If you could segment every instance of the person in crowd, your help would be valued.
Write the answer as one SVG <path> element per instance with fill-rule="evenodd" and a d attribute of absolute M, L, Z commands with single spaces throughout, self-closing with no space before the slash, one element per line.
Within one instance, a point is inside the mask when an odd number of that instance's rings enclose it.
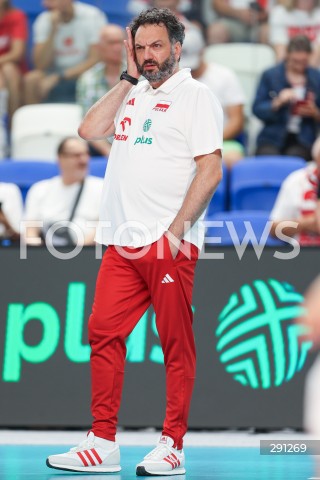
<path fill-rule="evenodd" d="M 286 0 L 275 6 L 270 10 L 270 27 L 269 31 L 270 37 L 270 43 L 275 50 L 278 61 L 283 61 L 286 56 L 287 46 L 291 38 L 297 35 L 304 35 L 308 37 L 313 46 L 313 52 L 310 59 L 311 66 L 320 67 L 320 4 L 319 0 Z"/>
<path fill-rule="evenodd" d="M 119 76 L 126 67 L 124 65 L 124 31 L 119 25 L 109 24 L 102 27 L 98 45 L 100 62 L 80 76 L 77 82 L 76 89 L 76 102 L 81 105 L 84 115 L 94 103 L 118 83 Z M 110 152 L 111 144 L 106 140 L 99 140 L 90 142 L 91 154 L 97 155 L 108 156 Z"/>
<path fill-rule="evenodd" d="M 22 220 L 23 208 L 23 203 L 21 193 L 18 187 L 12 183 L 5 183 L 1 182 L 0 185 L 0 242 L 5 239 L 6 240 L 15 241 L 19 239 L 20 235 L 20 221 Z"/>
<path fill-rule="evenodd" d="M 204 240 L 203 218 L 208 204 L 222 177 L 221 159 L 223 119 L 221 105 L 206 86 L 193 79 L 189 69 L 179 69 L 185 26 L 169 9 L 152 8 L 141 13 L 127 29 L 128 37 L 126 41 L 127 71 L 121 74 L 119 83 L 105 95 L 89 110 L 79 128 L 79 134 L 86 139 L 103 137 L 114 134 L 102 199 L 100 219 L 96 237 L 98 242 L 108 246 L 99 271 L 92 312 L 89 322 L 89 341 L 91 346 L 92 410 L 93 421 L 92 428 L 83 442 L 68 452 L 49 456 L 46 464 L 53 468 L 83 472 L 117 472 L 121 470 L 119 446 L 116 441 L 117 422 L 123 384 L 126 350 L 126 338 L 152 302 L 157 316 L 157 327 L 164 354 L 166 374 L 166 410 L 162 433 L 158 444 L 136 467 L 136 475 L 183 475 L 185 471 L 185 459 L 183 449 L 183 438 L 187 430 L 187 422 L 195 375 L 195 348 L 193 331 L 192 294 L 196 261 Z M 146 78 L 138 82 L 140 75 Z M 88 451 L 92 461 L 88 462 Z"/>
<path fill-rule="evenodd" d="M 38 15 L 33 27 L 34 44 L 33 49 L 33 58 L 35 69 L 27 73 L 24 78 L 24 103 L 29 104 L 39 103 L 43 101 L 50 102 L 75 102 L 76 79 L 83 73 L 98 62 L 98 45 L 99 33 L 102 27 L 107 21 L 106 15 L 95 6 L 72 0 L 44 0 L 44 5 L 48 10 Z"/>
<path fill-rule="evenodd" d="M 218 18 L 207 28 L 207 41 L 209 45 L 218 43 L 237 42 L 255 42 L 268 43 L 268 10 L 265 1 L 237 0 L 212 0 L 212 6 Z"/>
<path fill-rule="evenodd" d="M 22 75 L 27 71 L 26 48 L 28 37 L 28 29 L 27 18 L 24 11 L 14 8 L 10 0 L 0 0 L 0 119 L 3 120 L 4 116 L 8 115 L 9 125 L 13 114 L 21 105 L 22 101 L 21 95 L 22 85 Z"/>
<path fill-rule="evenodd" d="M 313 161 L 308 163 L 306 167 L 293 172 L 284 180 L 269 218 L 272 222 L 271 234 L 276 236 L 280 228 L 284 234 L 290 237 L 295 237 L 301 245 L 320 245 L 320 227 L 319 218 L 316 213 L 317 201 L 317 195 L 319 190 L 320 168 L 320 136 L 314 143 L 312 149 L 312 155 Z M 295 222 L 295 225 L 284 225 L 284 221 Z"/>
<path fill-rule="evenodd" d="M 33 245 L 52 244 L 56 246 L 78 244 L 90 245 L 94 243 L 95 227 L 88 222 L 94 223 L 98 219 L 100 199 L 102 190 L 103 179 L 88 175 L 89 153 L 87 143 L 76 137 L 67 137 L 60 144 L 57 151 L 60 175 L 34 184 L 27 193 L 25 219 L 25 239 L 27 244 Z M 49 231 L 53 234 L 48 235 Z"/>
<path fill-rule="evenodd" d="M 253 105 L 253 112 L 264 124 L 257 138 L 257 155 L 297 155 L 309 161 L 311 157 L 311 147 L 316 138 L 320 122 L 320 72 L 309 65 L 312 48 L 309 39 L 305 36 L 301 35 L 292 38 L 289 43 L 285 61 L 265 71 L 262 75 Z"/>
<path fill-rule="evenodd" d="M 218 99 L 222 106 L 224 112 L 223 149 L 223 161 L 229 169 L 239 160 L 244 157 L 244 146 L 236 139 L 244 131 L 244 112 L 245 96 L 241 86 L 235 74 L 232 70 L 225 66 L 214 63 L 207 63 L 204 59 L 204 52 L 205 44 L 202 36 L 195 36 L 194 41 L 189 43 L 182 51 L 181 59 L 180 63 L 181 67 L 190 67 L 193 78 L 205 84 Z"/>

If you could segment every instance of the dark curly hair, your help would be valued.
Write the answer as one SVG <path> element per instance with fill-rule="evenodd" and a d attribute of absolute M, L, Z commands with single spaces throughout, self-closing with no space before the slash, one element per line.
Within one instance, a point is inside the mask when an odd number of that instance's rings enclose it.
<path fill-rule="evenodd" d="M 165 9 L 152 8 L 141 12 L 137 17 L 133 19 L 129 26 L 134 40 L 137 31 L 140 26 L 145 25 L 154 24 L 158 25 L 160 24 L 164 24 L 167 30 L 169 38 L 171 43 L 179 42 L 182 46 L 185 36 L 185 27 L 176 16 L 169 9 L 165 8 Z"/>
<path fill-rule="evenodd" d="M 287 51 L 288 53 L 295 52 L 301 52 L 312 53 L 312 46 L 310 41 L 308 37 L 304 35 L 297 35 L 293 37 L 292 37 L 287 47 Z"/>

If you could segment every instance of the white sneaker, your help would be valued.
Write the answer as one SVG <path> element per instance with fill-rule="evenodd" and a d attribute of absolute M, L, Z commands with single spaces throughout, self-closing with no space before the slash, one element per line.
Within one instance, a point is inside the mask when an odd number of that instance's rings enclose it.
<path fill-rule="evenodd" d="M 46 463 L 48 467 L 57 469 L 80 472 L 90 472 L 99 473 L 118 472 L 121 470 L 120 463 L 120 450 L 118 444 L 95 436 L 93 432 L 90 432 L 86 439 L 76 447 L 72 448 L 69 452 L 62 454 L 52 455 L 47 458 Z"/>
<path fill-rule="evenodd" d="M 184 467 L 185 463 L 185 457 L 183 451 L 179 451 L 173 447 L 174 442 L 170 437 L 162 436 L 157 447 L 144 457 L 143 461 L 136 466 L 136 476 L 161 475 L 180 475 L 187 473 Z"/>

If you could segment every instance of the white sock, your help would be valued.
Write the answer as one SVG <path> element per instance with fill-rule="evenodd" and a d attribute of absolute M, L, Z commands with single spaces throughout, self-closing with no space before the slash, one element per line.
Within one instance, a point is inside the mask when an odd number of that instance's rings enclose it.
<path fill-rule="evenodd" d="M 106 449 L 110 449 L 114 448 L 115 444 L 115 442 L 108 440 L 105 439 L 97 436 L 95 436 L 95 443 L 102 448 Z"/>

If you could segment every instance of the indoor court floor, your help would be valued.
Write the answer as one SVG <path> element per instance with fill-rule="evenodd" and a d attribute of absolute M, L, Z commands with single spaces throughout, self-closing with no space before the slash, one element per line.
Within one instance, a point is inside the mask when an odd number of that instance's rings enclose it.
<path fill-rule="evenodd" d="M 317 475 L 316 460 L 320 457 L 304 455 L 283 455 L 279 456 L 265 455 L 260 455 L 259 439 L 268 439 L 267 435 L 259 435 L 247 433 L 229 433 L 214 432 L 205 434 L 197 433 L 187 435 L 185 449 L 187 474 L 172 478 L 194 480 L 207 480 L 212 479 L 223 480 L 301 480 L 320 478 L 320 468 Z M 118 441 L 121 446 L 121 457 L 122 471 L 117 474 L 92 474 L 68 472 L 48 468 L 45 463 L 46 457 L 51 454 L 63 452 L 83 439 L 83 432 L 34 432 L 0 431 L 0 480 L 71 480 L 75 477 L 90 480 L 101 478 L 107 478 L 111 480 L 127 480 L 135 478 L 135 466 L 153 446 L 158 434 L 147 432 L 131 432 L 118 435 Z M 278 432 L 273 436 L 269 434 L 269 438 L 297 438 L 302 439 L 302 435 L 289 433 L 285 434 Z M 163 479 L 169 477 L 162 476 L 156 478 Z M 78 438 L 75 442 L 69 441 Z"/>

